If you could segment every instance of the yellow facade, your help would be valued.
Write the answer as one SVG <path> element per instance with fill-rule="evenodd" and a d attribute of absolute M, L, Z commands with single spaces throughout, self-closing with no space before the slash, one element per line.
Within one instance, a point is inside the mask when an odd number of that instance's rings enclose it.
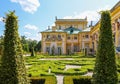
<path fill-rule="evenodd" d="M 115 46 L 116 47 L 120 47 L 120 0 L 110 11 L 111 17 L 111 21 L 113 34 L 113 38 Z M 93 29 L 92 27 L 90 33 L 91 31 L 91 35 L 94 39 L 91 41 L 91 46 L 93 42 L 94 44 L 94 49 L 96 52 L 97 48 L 97 44 L 99 37 L 98 39 L 99 35 L 100 22 L 98 22 L 94 27 L 93 25 Z M 94 35 L 96 36 L 97 34 L 97 38 L 94 38 Z"/>
<path fill-rule="evenodd" d="M 51 29 L 49 28 L 46 30 L 42 32 L 41 31 L 42 37 L 42 41 L 41 39 L 42 45 L 42 52 L 44 53 L 48 53 L 50 54 L 54 52 L 54 54 L 65 54 L 78 52 L 82 50 L 87 49 L 88 53 L 94 53 L 96 52 L 99 39 L 99 34 L 100 22 L 98 22 L 95 26 L 87 27 L 87 18 L 83 19 L 57 19 L 56 17 L 55 25 Z M 110 10 L 111 14 L 111 20 L 113 33 L 114 39 L 115 47 L 119 47 L 120 45 L 120 1 Z"/>

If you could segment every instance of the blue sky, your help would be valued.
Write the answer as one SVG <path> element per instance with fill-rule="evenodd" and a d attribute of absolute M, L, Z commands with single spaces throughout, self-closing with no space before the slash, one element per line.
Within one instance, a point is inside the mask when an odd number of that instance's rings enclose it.
<path fill-rule="evenodd" d="M 99 17 L 98 11 L 99 12 L 101 10 L 111 9 L 119 0 L 1 0 L 0 3 L 0 35 L 1 35 L 5 34 L 3 33 L 5 28 L 4 29 L 4 24 L 5 23 L 1 22 L 1 17 L 5 16 L 6 13 L 8 13 L 8 11 L 16 10 L 16 14 L 19 18 L 19 31 L 20 35 L 24 35 L 28 38 L 34 39 L 39 41 L 41 39 L 41 35 L 38 32 L 45 30 L 49 26 L 55 25 L 54 24 L 55 20 L 55 16 L 57 16 L 57 18 L 66 18 L 70 19 L 77 18 L 85 18 L 87 16 L 89 23 L 92 20 L 94 22 L 98 21 Z"/>

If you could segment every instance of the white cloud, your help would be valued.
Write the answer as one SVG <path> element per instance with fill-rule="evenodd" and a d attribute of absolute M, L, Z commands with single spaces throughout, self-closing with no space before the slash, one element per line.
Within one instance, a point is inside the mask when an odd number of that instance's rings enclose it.
<path fill-rule="evenodd" d="M 40 41 L 42 36 L 41 35 L 39 32 L 38 34 L 37 34 L 34 36 L 30 37 L 30 39 Z"/>
<path fill-rule="evenodd" d="M 18 3 L 19 3 L 24 11 L 28 12 L 33 14 L 33 13 L 37 11 L 37 10 L 40 5 L 40 4 L 39 0 L 11 0 L 11 2 Z"/>
<path fill-rule="evenodd" d="M 29 32 L 24 32 L 24 34 L 30 36 L 32 34 Z"/>
<path fill-rule="evenodd" d="M 89 11 L 88 9 L 88 11 L 84 11 L 80 13 L 78 12 L 74 12 L 73 15 L 63 17 L 63 19 L 85 19 L 83 18 L 87 17 L 87 20 L 90 21 L 98 21 L 100 17 L 99 11 L 100 12 L 102 10 L 109 10 L 110 8 L 110 6 L 108 5 L 104 6 L 106 7 L 100 8 L 96 10 Z"/>
<path fill-rule="evenodd" d="M 39 28 L 34 25 L 28 24 L 24 26 L 24 28 L 32 30 L 39 30 L 37 29 Z"/>
<path fill-rule="evenodd" d="M 112 7 L 108 5 L 104 6 L 106 7 L 100 8 L 97 10 L 98 12 L 104 10 L 110 10 L 111 8 Z"/>
<path fill-rule="evenodd" d="M 83 19 L 87 17 L 87 20 L 90 21 L 98 21 L 99 19 L 99 14 L 95 11 L 85 11 L 81 13 L 77 13 L 77 12 L 73 14 L 75 15 L 69 16 L 65 16 L 64 19 Z"/>
<path fill-rule="evenodd" d="M 0 17 L 0 22 L 2 22 L 3 21 L 3 17 Z"/>
<path fill-rule="evenodd" d="M 55 26 L 55 23 L 54 23 L 50 26 Z"/>

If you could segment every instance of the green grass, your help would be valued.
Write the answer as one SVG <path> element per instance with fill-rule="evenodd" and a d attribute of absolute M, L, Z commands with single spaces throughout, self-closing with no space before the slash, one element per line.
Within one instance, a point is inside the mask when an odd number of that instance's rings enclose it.
<path fill-rule="evenodd" d="M 88 70 L 93 70 L 93 67 L 95 62 L 95 58 L 93 57 L 88 57 L 90 56 L 86 57 L 81 55 L 69 56 L 51 56 L 37 55 L 39 56 L 32 57 L 28 57 L 24 58 L 26 59 L 26 66 L 31 66 L 27 68 L 28 74 L 32 74 L 32 76 L 37 77 L 41 75 L 41 74 L 44 75 L 52 75 L 56 74 L 71 75 L 82 75 L 88 72 Z M 72 58 L 76 60 L 39 60 L 42 58 Z M 66 65 L 78 65 L 83 67 L 79 68 L 73 69 L 69 69 L 66 71 L 64 70 Z M 53 73 L 49 74 L 48 71 L 49 67 L 51 67 L 51 72 Z"/>
<path fill-rule="evenodd" d="M 64 84 L 74 84 L 73 81 L 73 79 L 82 79 L 80 78 L 85 79 L 91 79 L 91 77 L 87 76 L 88 77 L 82 76 L 65 76 L 64 79 Z"/>
<path fill-rule="evenodd" d="M 46 83 L 44 84 L 56 84 L 56 78 L 54 78 L 55 74 L 61 74 L 65 75 L 64 82 L 64 84 L 73 84 L 73 78 L 75 79 L 76 77 L 76 79 L 80 78 L 80 76 L 85 74 L 89 71 L 93 71 L 95 62 L 95 57 L 89 56 L 76 55 L 74 56 L 64 56 L 66 55 L 58 56 L 53 56 L 37 55 L 39 56 L 31 57 L 25 57 L 26 62 L 26 66 L 31 66 L 29 67 L 28 67 L 27 72 L 28 74 L 32 74 L 32 77 L 40 78 L 42 77 L 47 79 Z M 72 58 L 75 60 L 39 60 L 43 58 Z M 81 68 L 77 68 L 73 69 L 73 68 L 66 70 L 67 71 L 64 70 L 66 65 L 77 65 L 81 66 Z M 120 81 L 120 59 L 116 59 L 116 61 L 118 69 L 118 78 Z M 49 75 L 48 70 L 50 66 L 51 68 L 51 72 Z M 54 83 L 51 82 L 55 81 L 54 82 Z M 49 78 L 50 77 L 52 78 Z M 47 82 L 48 81 L 50 82 Z"/>
<path fill-rule="evenodd" d="M 73 77 L 75 80 L 75 78 L 77 79 L 81 77 L 79 76 L 85 74 L 89 71 L 93 71 L 94 67 L 95 59 L 94 57 L 78 56 L 70 56 L 72 57 L 68 56 L 51 56 L 37 55 L 39 56 L 31 57 L 25 57 L 26 62 L 26 66 L 31 66 L 27 69 L 27 73 L 30 74 L 32 74 L 32 77 L 36 77 L 37 78 L 42 77 L 47 79 L 46 83 L 44 84 L 56 84 L 56 78 L 54 78 L 55 74 L 61 74 L 66 75 L 64 79 L 64 84 L 73 84 Z M 53 61 L 49 60 L 39 60 L 42 58 L 72 58 L 76 60 L 51 60 Z M 81 68 L 77 68 L 73 69 L 72 68 L 65 71 L 64 68 L 65 70 L 65 65 L 77 65 L 81 66 Z M 117 59 L 116 61 L 118 69 L 118 78 L 120 81 L 120 59 Z M 49 74 L 48 71 L 49 67 L 51 67 L 51 72 L 53 73 Z M 54 82 L 54 83 L 51 82 L 55 81 Z M 49 78 L 50 77 L 52 78 Z M 50 82 L 47 82 L 48 81 Z"/>

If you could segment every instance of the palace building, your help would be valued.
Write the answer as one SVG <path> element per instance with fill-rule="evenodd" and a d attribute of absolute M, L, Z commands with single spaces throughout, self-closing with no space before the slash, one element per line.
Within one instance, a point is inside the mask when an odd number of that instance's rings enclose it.
<path fill-rule="evenodd" d="M 57 17 L 56 16 L 55 26 L 52 26 L 52 28 L 49 28 L 44 31 L 41 32 L 42 37 L 41 41 L 42 43 L 42 51 L 43 53 L 47 53 L 52 54 L 52 53 L 57 54 L 67 54 L 72 53 L 79 52 L 86 49 L 87 50 L 89 54 L 94 53 L 96 52 L 98 44 L 99 38 L 99 29 L 100 25 L 99 20 L 97 24 L 93 26 L 91 22 L 91 24 L 88 28 L 87 25 L 87 18 L 81 19 L 57 19 Z M 110 11 L 111 15 L 111 19 L 113 35 L 115 47 L 118 48 L 120 47 L 120 0 Z"/>

